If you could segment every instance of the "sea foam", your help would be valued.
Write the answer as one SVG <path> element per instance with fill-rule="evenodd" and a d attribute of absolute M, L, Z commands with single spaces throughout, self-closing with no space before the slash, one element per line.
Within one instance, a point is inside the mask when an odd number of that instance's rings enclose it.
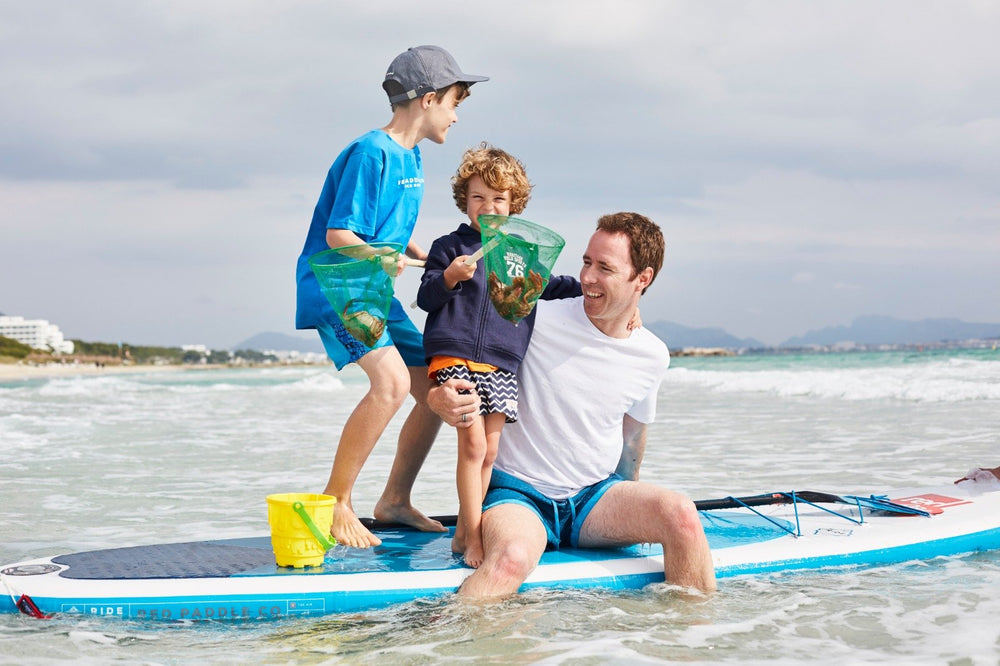
<path fill-rule="evenodd" d="M 956 402 L 974 400 L 1000 400 L 1000 363 L 962 360 L 954 360 L 915 365 L 857 368 L 731 370 L 672 368 L 667 375 L 667 384 L 697 385 L 721 392 L 765 392 L 785 397 L 804 396 L 858 401 L 879 400 L 897 400 L 917 402 Z"/>

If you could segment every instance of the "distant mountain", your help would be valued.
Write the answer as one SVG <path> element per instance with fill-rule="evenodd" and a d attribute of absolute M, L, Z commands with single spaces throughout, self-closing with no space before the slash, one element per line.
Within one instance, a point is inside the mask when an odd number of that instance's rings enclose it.
<path fill-rule="evenodd" d="M 856 318 L 849 326 L 833 326 L 807 332 L 804 336 L 790 338 L 780 345 L 794 347 L 816 345 L 832 345 L 844 342 L 869 345 L 933 343 L 974 339 L 1000 338 L 1000 324 L 969 323 L 956 319 L 926 319 L 915 321 L 901 320 L 884 316 L 864 316 Z"/>
<path fill-rule="evenodd" d="M 692 328 L 670 322 L 660 321 L 643 325 L 660 338 L 672 349 L 677 349 L 695 347 L 715 347 L 731 349 L 752 348 L 758 348 L 766 346 L 757 340 L 750 338 L 738 338 L 719 328 Z"/>
<path fill-rule="evenodd" d="M 737 338 L 720 329 L 714 328 L 691 328 L 669 322 L 659 321 L 645 326 L 664 341 L 673 349 L 692 347 L 719 347 L 732 349 L 764 347 L 763 343 L 751 338 Z M 233 351 L 244 349 L 250 349 L 260 351 L 268 350 L 325 353 L 318 336 L 310 338 L 275 332 L 266 332 L 255 335 L 232 347 Z"/>
<path fill-rule="evenodd" d="M 310 338 L 274 332 L 266 332 L 255 335 L 232 347 L 232 351 L 241 350 L 247 350 L 266 351 L 264 350 L 324 353 L 324 349 L 318 337 L 314 334 Z"/>
<path fill-rule="evenodd" d="M 1000 339 L 1000 324 L 970 323 L 955 319 L 929 319 L 910 321 L 881 316 L 864 316 L 856 318 L 849 326 L 833 326 L 810 331 L 801 336 L 791 338 L 781 343 L 781 347 L 828 346 L 846 342 L 869 345 L 896 344 L 923 344 L 974 339 Z M 754 338 L 738 338 L 719 328 L 693 328 L 670 322 L 658 321 L 644 325 L 673 349 L 697 347 L 735 349 L 762 348 L 768 346 Z M 307 337 L 275 332 L 267 332 L 255 335 L 232 347 L 233 351 L 244 349 L 325 353 L 318 336 Z"/>

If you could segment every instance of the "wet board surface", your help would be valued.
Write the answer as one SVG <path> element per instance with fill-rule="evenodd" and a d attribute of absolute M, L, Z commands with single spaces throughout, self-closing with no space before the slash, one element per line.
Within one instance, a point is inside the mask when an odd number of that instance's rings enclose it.
<path fill-rule="evenodd" d="M 276 566 L 269 536 L 113 548 L 60 555 L 0 566 L 0 611 L 15 612 L 25 594 L 41 614 L 75 613 L 149 620 L 239 620 L 363 611 L 454 592 L 471 572 L 450 549 L 451 533 L 422 533 L 406 529 L 379 530 L 382 546 L 361 550 L 338 547 L 329 552 L 321 566 L 293 569 Z M 814 504 L 807 501 L 701 511 L 718 578 L 827 567 L 871 566 L 1000 548 L 1000 494 L 994 486 L 960 485 L 880 493 L 897 505 L 918 508 L 920 516 L 847 503 Z M 619 549 L 567 549 L 547 552 L 523 587 L 633 589 L 664 580 L 660 545 L 638 545 Z"/>

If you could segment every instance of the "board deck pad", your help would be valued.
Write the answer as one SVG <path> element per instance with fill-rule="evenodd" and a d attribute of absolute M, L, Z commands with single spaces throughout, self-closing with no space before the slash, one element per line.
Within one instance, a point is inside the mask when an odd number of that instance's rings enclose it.
<path fill-rule="evenodd" d="M 369 549 L 338 548 L 330 551 L 321 566 L 298 568 L 276 566 L 269 536 L 213 541 L 150 545 L 89 551 L 57 556 L 51 561 L 67 567 L 58 573 L 63 578 L 97 580 L 199 578 L 239 576 L 307 575 L 391 571 L 418 571 L 460 568 L 465 566 L 459 557 L 450 551 L 453 528 L 447 533 L 424 533 L 406 529 L 393 529 L 378 532 L 383 545 Z M 710 546 L 716 549 L 780 537 L 783 531 L 765 519 L 755 515 L 720 516 L 704 511 L 702 518 Z M 659 546 L 636 546 L 615 549 L 566 549 L 545 552 L 542 560 L 547 563 L 565 562 L 583 558 L 588 561 L 634 556 L 645 557 L 653 551 L 662 552 Z"/>
<path fill-rule="evenodd" d="M 136 579 L 225 577 L 253 568 L 274 564 L 274 556 L 267 538 L 266 550 L 255 544 L 251 547 L 220 542 L 195 542 L 153 545 L 90 551 L 56 556 L 51 561 L 68 567 L 59 573 L 62 577 L 76 579 Z"/>

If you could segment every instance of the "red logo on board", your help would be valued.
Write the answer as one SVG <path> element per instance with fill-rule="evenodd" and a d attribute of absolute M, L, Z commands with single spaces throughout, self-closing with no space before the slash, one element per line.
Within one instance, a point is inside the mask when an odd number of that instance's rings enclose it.
<path fill-rule="evenodd" d="M 942 513 L 947 508 L 972 503 L 970 500 L 955 498 L 932 493 L 925 494 L 890 500 L 896 503 L 913 508 L 923 510 L 935 515 Z"/>

